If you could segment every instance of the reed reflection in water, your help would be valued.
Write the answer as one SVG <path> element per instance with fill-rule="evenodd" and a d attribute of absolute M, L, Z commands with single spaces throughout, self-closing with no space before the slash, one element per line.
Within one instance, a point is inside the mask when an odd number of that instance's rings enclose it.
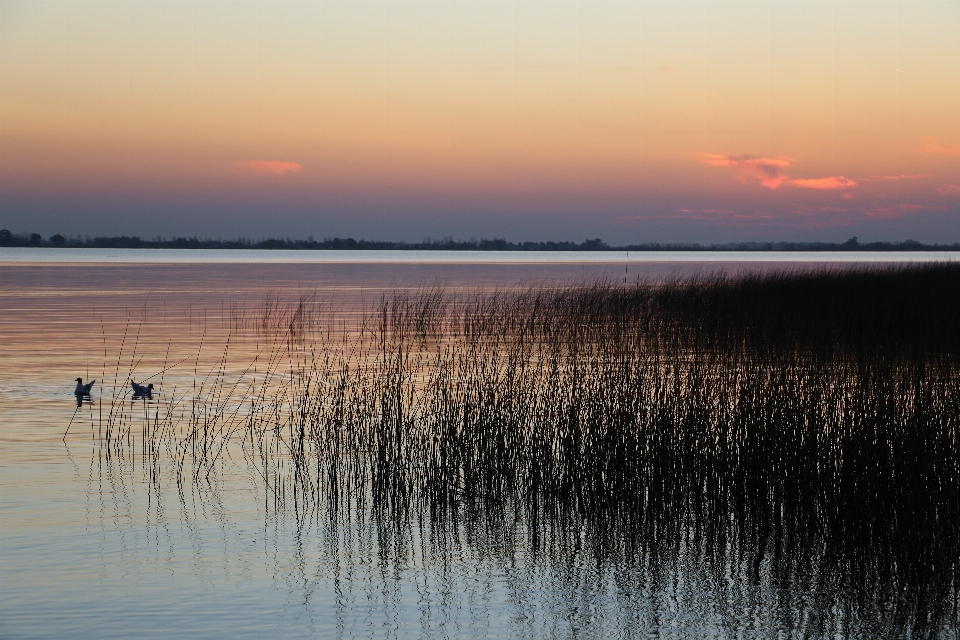
<path fill-rule="evenodd" d="M 541 592 L 505 624 L 513 635 L 577 634 L 639 636 L 660 628 L 665 610 L 698 611 L 705 617 L 680 624 L 707 635 L 770 635 L 888 637 L 948 637 L 959 629 L 960 547 L 960 266 L 930 265 L 917 267 L 688 278 L 666 283 L 595 283 L 466 294 L 428 288 L 388 295 L 369 313 L 344 318 L 308 295 L 289 308 L 268 300 L 257 313 L 233 312 L 234 330 L 272 337 L 247 369 L 228 368 L 229 350 L 189 388 L 130 404 L 122 392 L 90 419 L 100 469 L 140 465 L 153 487 L 175 485 L 185 506 L 187 495 L 215 496 L 228 469 L 243 468 L 262 493 L 265 513 L 295 521 L 296 538 L 315 541 L 317 570 L 347 592 L 364 585 L 398 601 L 419 597 L 430 633 L 446 634 L 429 619 L 431 608 L 468 591 L 463 566 L 510 568 L 510 593 Z M 424 584 L 402 579 L 415 567 Z M 295 571 L 311 573 L 306 557 Z"/>

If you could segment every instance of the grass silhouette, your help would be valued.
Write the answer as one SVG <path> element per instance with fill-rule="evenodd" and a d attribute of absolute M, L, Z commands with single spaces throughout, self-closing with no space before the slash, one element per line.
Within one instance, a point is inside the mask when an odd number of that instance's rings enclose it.
<path fill-rule="evenodd" d="M 895 637 L 907 632 L 922 638 L 957 628 L 960 554 L 960 265 L 825 270 L 735 277 L 711 275 L 662 283 L 592 283 L 465 294 L 434 288 L 385 295 L 376 309 L 360 316 L 352 330 L 330 331 L 335 322 L 307 297 L 290 309 L 268 300 L 255 326 L 277 337 L 255 380 L 228 380 L 222 368 L 202 378 L 162 417 L 158 409 L 140 432 L 157 483 L 165 451 L 180 484 L 209 477 L 232 448 L 239 448 L 279 508 L 288 507 L 334 522 L 367 521 L 383 529 L 383 536 L 427 521 L 443 531 L 450 522 L 483 529 L 500 539 L 519 539 L 547 559 L 587 551 L 600 564 L 639 563 L 662 568 L 693 560 L 713 573 L 718 594 L 731 582 L 782 590 L 783 609 L 816 611 L 807 631 Z M 119 454 L 131 446 L 130 430 L 112 428 L 104 450 Z"/>

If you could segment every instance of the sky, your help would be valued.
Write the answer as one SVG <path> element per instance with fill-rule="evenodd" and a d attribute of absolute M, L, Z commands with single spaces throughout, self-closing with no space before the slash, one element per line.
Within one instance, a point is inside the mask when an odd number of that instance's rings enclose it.
<path fill-rule="evenodd" d="M 221 237 L 345 237 L 413 241 L 441 237 L 579 241 L 598 237 L 611 244 L 670 242 L 901 240 L 960 242 L 960 3 L 955 0 L 433 0 L 65 2 L 0 2 L 0 228 L 41 234 Z"/>

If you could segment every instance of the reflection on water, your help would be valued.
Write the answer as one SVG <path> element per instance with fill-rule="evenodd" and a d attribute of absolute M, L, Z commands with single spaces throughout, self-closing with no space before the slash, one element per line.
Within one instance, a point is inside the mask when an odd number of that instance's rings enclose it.
<path fill-rule="evenodd" d="M 957 540 L 935 526 L 897 527 L 913 514 L 932 519 L 957 516 L 919 503 L 906 510 L 902 500 L 882 492 L 881 471 L 849 479 L 862 493 L 808 500 L 807 491 L 830 489 L 816 477 L 751 476 L 748 468 L 721 470 L 707 460 L 660 459 L 671 472 L 647 468 L 647 483 L 626 503 L 596 503 L 609 476 L 565 488 L 580 500 L 535 502 L 507 477 L 447 477 L 441 486 L 416 484 L 426 475 L 411 469 L 408 484 L 373 493 L 371 469 L 295 464 L 290 416 L 302 415 L 305 380 L 289 376 L 305 361 L 326 374 L 312 384 L 345 379 L 312 347 L 318 338 L 355 346 L 358 312 L 373 309 L 383 289 L 404 280 L 393 267 L 300 280 L 302 272 L 277 268 L 255 273 L 233 266 L 212 274 L 179 267 L 161 275 L 166 289 L 144 293 L 138 274 L 103 268 L 90 283 L 74 290 L 56 269 L 15 273 L 33 298 L 9 295 L 0 315 L 3 402 L 0 633 L 5 636 L 131 636 L 389 636 L 771 637 L 895 636 L 912 626 L 918 635 L 954 638 L 957 628 Z M 955 376 L 955 362 L 939 377 L 908 376 L 903 369 L 843 372 L 858 385 L 838 390 L 836 369 L 802 370 L 785 359 L 779 376 L 739 390 L 762 410 L 785 410 L 798 427 L 796 447 L 826 446 L 803 438 L 805 396 L 785 406 L 761 400 L 774 383 L 789 391 L 799 381 L 837 407 L 860 407 L 845 391 L 871 388 L 878 401 L 911 388 L 918 398 Z M 685 371 L 700 386 L 661 387 L 653 420 L 679 416 L 684 402 L 710 403 L 710 367 Z M 443 274 L 467 289 L 546 277 L 515 271 L 491 272 L 479 267 L 475 281 L 467 269 Z M 49 381 L 81 375 L 101 381 L 91 397 L 75 404 Z M 335 469 L 360 483 L 345 509 L 316 488 L 344 482 L 324 475 Z M 544 408 L 554 396 L 529 373 L 513 377 L 509 388 L 542 395 L 525 399 Z M 655 431 L 645 432 L 644 446 L 711 451 L 694 428 L 678 443 L 659 442 Z M 287 309 L 316 283 L 323 312 Z M 502 418 L 518 406 L 502 396 L 486 406 L 482 393 L 476 403 Z M 484 458 L 505 472 L 518 467 L 492 443 Z M 800 454 L 759 470 L 807 469 Z M 277 341 L 295 326 L 311 327 L 311 340 Z M 399 380 L 401 392 L 434 402 L 411 380 Z M 413 286 L 437 280 L 417 266 L 405 281 Z M 428 488 L 441 508 L 424 510 L 414 499 Z M 738 477 L 731 494 L 719 494 L 711 482 Z M 156 384 L 151 396 L 135 395 L 131 380 Z M 252 412 L 261 416 L 259 431 L 242 432 Z M 381 362 L 367 361 L 366 381 L 376 381 Z M 311 501 L 298 494 L 311 484 L 323 499 Z M 655 380 L 654 369 L 638 365 L 633 374 Z M 556 279 L 581 280 L 583 272 L 576 267 Z M 383 397 L 367 409 L 383 416 Z M 408 435 L 404 446 L 431 446 Z M 563 459 L 572 468 L 592 457 Z M 857 499 L 868 518 L 857 518 Z"/>

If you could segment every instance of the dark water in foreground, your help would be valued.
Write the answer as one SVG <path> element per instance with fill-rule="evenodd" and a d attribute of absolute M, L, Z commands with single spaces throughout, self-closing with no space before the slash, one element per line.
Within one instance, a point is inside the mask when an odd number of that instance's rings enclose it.
<path fill-rule="evenodd" d="M 276 501 L 239 449 L 223 459 L 214 474 L 177 485 L 166 472 L 156 481 L 138 443 L 140 425 L 203 381 L 236 377 L 277 342 L 259 320 L 303 294 L 315 292 L 343 326 L 376 304 L 384 290 L 442 283 L 450 290 L 635 277 L 668 278 L 717 268 L 712 264 L 395 264 L 1 264 L 0 270 L 0 633 L 4 637 L 604 637 L 799 637 L 858 633 L 864 637 L 898 631 L 864 621 L 839 594 L 850 586 L 822 580 L 831 572 L 810 573 L 802 584 L 777 584 L 766 566 L 706 565 L 696 539 L 680 539 L 678 547 L 631 557 L 598 556 L 596 546 L 569 539 L 545 553 L 520 518 L 512 528 L 485 517 L 427 519 L 403 527 L 367 516 L 333 521 L 300 509 L 296 500 Z M 128 442 L 104 453 L 100 428 L 108 412 L 122 412 Z M 158 382 L 159 394 L 149 401 L 131 399 L 126 390 L 127 377 Z M 99 380 L 90 402 L 77 407 L 71 390 L 75 376 Z M 929 631 L 934 636 L 957 637 L 956 608 Z M 731 262 L 726 269 L 770 269 L 770 265 Z M 877 620 L 882 619 L 885 602 L 876 602 Z"/>

